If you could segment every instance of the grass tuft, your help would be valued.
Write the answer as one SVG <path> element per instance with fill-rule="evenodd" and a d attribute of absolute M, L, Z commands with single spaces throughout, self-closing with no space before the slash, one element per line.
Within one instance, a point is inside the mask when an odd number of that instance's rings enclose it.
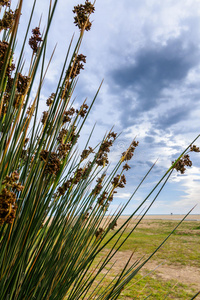
<path fill-rule="evenodd" d="M 50 1 L 45 28 L 32 23 L 37 0 L 34 1 L 28 22 L 24 39 L 17 49 L 18 57 L 15 52 L 18 39 L 18 28 L 21 16 L 23 1 L 19 0 L 17 6 L 13 11 L 11 1 L 0 1 L 1 16 L 0 25 L 1 36 L 0 47 L 0 248 L 0 291 L 1 299 L 18 300 L 43 299 L 47 300 L 58 299 L 117 299 L 131 280 L 136 280 L 140 277 L 139 273 L 143 267 L 157 252 L 171 236 L 171 242 L 175 234 L 175 230 L 184 220 L 186 216 L 168 233 L 163 226 L 163 232 L 153 235 L 145 235 L 138 227 L 146 214 L 157 198 L 174 170 L 183 174 L 192 163 L 188 152 L 200 152 L 199 148 L 193 144 L 199 136 L 188 146 L 171 166 L 127 220 L 121 226 L 116 228 L 119 218 L 139 187 L 150 173 L 154 165 L 145 176 L 128 201 L 106 220 L 105 216 L 118 191 L 126 186 L 126 173 L 131 167 L 127 164 L 133 157 L 139 141 L 133 140 L 128 148 L 124 151 L 112 170 L 109 161 L 109 153 L 118 136 L 113 130 L 108 131 L 96 147 L 90 147 L 93 130 L 89 134 L 82 152 L 78 149 L 78 142 L 83 128 L 98 95 L 102 83 L 91 101 L 83 101 L 79 107 L 73 99 L 73 94 L 79 75 L 83 72 L 87 57 L 79 51 L 85 34 L 92 28 L 91 15 L 95 10 L 94 4 L 87 0 L 84 4 L 76 5 L 73 10 L 74 16 L 74 23 L 78 30 L 78 37 L 73 36 L 68 48 L 61 72 L 57 79 L 55 89 L 50 91 L 46 101 L 47 108 L 42 113 L 39 109 L 44 90 L 46 75 L 56 49 L 48 57 L 48 38 L 58 0 Z M 105 268 L 114 269 L 110 264 L 120 250 L 128 248 L 133 240 L 140 246 L 143 241 L 147 247 L 145 260 L 137 260 L 131 263 L 132 253 L 120 271 L 115 274 L 112 280 L 105 283 L 101 279 Z M 129 232 L 126 228 L 138 211 L 144 206 L 151 195 L 155 196 Z M 142 296 L 144 286 L 137 283 L 137 289 Z M 31 55 L 24 60 L 26 47 L 31 51 Z M 172 285 L 166 282 L 164 291 Z M 102 254 L 105 249 L 109 250 L 103 257 Z M 176 241 L 180 233 L 176 232 Z"/>

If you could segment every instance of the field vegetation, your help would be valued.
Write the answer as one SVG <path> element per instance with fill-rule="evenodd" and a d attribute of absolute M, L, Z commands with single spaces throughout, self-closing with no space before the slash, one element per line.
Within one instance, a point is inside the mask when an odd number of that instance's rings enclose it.
<path fill-rule="evenodd" d="M 139 274 L 127 286 L 122 292 L 119 298 L 123 300 L 138 299 L 162 299 L 190 299 L 198 289 L 200 282 L 200 254 L 199 250 L 200 242 L 200 221 L 184 221 L 181 225 L 173 234 L 170 239 L 143 268 Z M 114 277 L 116 272 L 120 270 L 125 262 L 132 252 L 134 252 L 132 260 L 140 259 L 144 256 L 150 255 L 154 250 L 166 237 L 172 230 L 177 225 L 178 221 L 172 220 L 164 220 L 148 219 L 148 215 L 130 236 L 125 244 L 121 247 L 120 251 L 117 255 L 116 260 L 111 273 L 105 279 L 110 282 Z M 129 233 L 137 221 L 131 220 L 124 237 Z M 119 224 L 124 222 L 125 218 L 119 218 Z M 114 242 L 114 241 L 109 245 L 109 249 Z"/>

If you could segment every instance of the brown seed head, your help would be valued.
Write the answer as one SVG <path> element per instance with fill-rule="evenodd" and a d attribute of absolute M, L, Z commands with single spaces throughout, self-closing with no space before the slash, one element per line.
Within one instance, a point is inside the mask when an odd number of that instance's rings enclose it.
<path fill-rule="evenodd" d="M 84 5 L 82 4 L 75 6 L 73 11 L 76 15 L 74 18 L 74 24 L 81 30 L 86 29 L 84 30 L 89 31 L 91 28 L 92 24 L 89 20 L 89 18 L 90 14 L 94 13 L 95 9 L 93 4 L 87 0 L 86 1 Z"/>
<path fill-rule="evenodd" d="M 48 111 L 44 111 L 43 114 L 41 121 L 42 124 L 44 125 L 46 122 L 49 114 Z"/>
<path fill-rule="evenodd" d="M 0 224 L 1 226 L 4 222 L 8 223 L 12 223 L 14 221 L 16 213 L 17 206 L 16 203 L 17 198 L 16 197 L 16 191 L 18 192 L 22 191 L 24 187 L 22 186 L 20 182 L 16 182 L 19 180 L 19 174 L 16 170 L 9 176 L 7 175 L 3 181 L 1 185 L 5 186 L 0 193 Z"/>
<path fill-rule="evenodd" d="M 80 110 L 76 110 L 77 115 L 78 114 L 83 118 L 84 118 L 86 114 L 88 109 L 88 105 L 84 103 L 85 104 L 81 105 Z"/>
<path fill-rule="evenodd" d="M 8 65 L 6 70 L 7 82 L 6 91 L 8 94 L 11 90 L 13 85 L 13 78 L 12 80 L 11 75 L 12 71 L 15 69 L 15 65 L 12 63 L 11 55 L 8 59 L 9 62 L 11 59 L 11 63 L 9 64 Z M 8 45 L 9 44 L 5 41 L 0 41 L 0 73 L 2 70 L 2 68 L 4 64 L 7 53 Z"/>
<path fill-rule="evenodd" d="M 71 118 L 75 112 L 75 110 L 72 106 L 70 109 L 64 112 L 63 117 L 63 124 L 71 121 Z"/>
<path fill-rule="evenodd" d="M 104 232 L 104 229 L 103 228 L 99 228 L 95 233 L 95 235 L 97 239 L 101 238 Z"/>
<path fill-rule="evenodd" d="M 117 226 L 117 222 L 116 221 L 112 221 L 109 225 L 109 227 L 111 230 L 115 230 L 113 229 Z"/>
<path fill-rule="evenodd" d="M 40 160 L 46 161 L 49 153 L 50 152 L 46 150 L 42 150 L 40 153 Z"/>
<path fill-rule="evenodd" d="M 10 8 L 9 11 L 6 11 L 3 17 L 4 18 L 0 20 L 0 31 L 4 30 L 2 29 L 8 30 L 6 29 L 11 29 L 13 26 L 16 15 L 16 10 L 14 13 Z"/>
<path fill-rule="evenodd" d="M 60 167 L 61 163 L 57 153 L 53 152 L 52 151 L 47 161 L 47 164 L 46 164 L 44 173 L 47 174 L 51 174 L 58 175 L 56 174 L 60 171 Z"/>
<path fill-rule="evenodd" d="M 62 186 L 58 188 L 58 196 L 64 195 L 67 190 L 69 189 L 72 184 L 72 179 L 68 179 L 70 180 L 65 181 L 63 185 Z"/>
<path fill-rule="evenodd" d="M 105 190 L 98 199 L 97 202 L 100 206 L 103 206 L 105 202 L 106 198 L 107 200 L 108 194 Z"/>
<path fill-rule="evenodd" d="M 193 152 L 200 152 L 200 148 L 195 145 L 193 145 L 190 147 L 190 151 Z"/>
<path fill-rule="evenodd" d="M 108 165 L 109 161 L 108 162 L 108 157 L 107 153 L 101 152 L 100 152 L 97 157 L 95 162 L 97 162 L 95 163 L 99 166 L 103 166 Z"/>
<path fill-rule="evenodd" d="M 25 76 L 24 76 L 20 73 L 18 73 L 17 88 L 18 93 L 22 94 L 23 95 L 24 95 L 27 89 L 30 78 L 31 77 Z"/>
<path fill-rule="evenodd" d="M 118 187 L 120 188 L 124 188 L 126 183 L 126 179 L 124 174 L 120 177 L 119 173 L 117 176 L 113 178 L 112 185 L 113 183 L 114 188 Z"/>
<path fill-rule="evenodd" d="M 84 70 L 84 66 L 83 63 L 86 63 L 86 56 L 82 55 L 84 54 L 80 54 L 75 57 L 74 58 L 70 67 L 68 68 L 67 73 L 66 75 L 70 77 L 70 79 L 74 79 L 75 77 L 79 75 L 81 70 Z"/>
<path fill-rule="evenodd" d="M 106 175 L 104 174 L 99 178 L 97 178 L 97 184 L 93 190 L 92 189 L 92 194 L 97 195 L 99 194 L 103 186 L 102 185 L 103 179 L 104 179 Z"/>
<path fill-rule="evenodd" d="M 60 132 L 59 133 L 57 138 L 58 142 L 62 144 L 64 141 L 64 140 L 68 133 L 68 130 L 67 130 L 63 128 L 62 128 Z"/>
<path fill-rule="evenodd" d="M 133 141 L 127 151 L 122 153 L 122 157 L 123 161 L 127 161 L 131 159 L 132 158 L 136 147 L 138 146 L 139 142 Z"/>
<path fill-rule="evenodd" d="M 0 6 L 10 6 L 10 0 L 0 0 Z"/>
<path fill-rule="evenodd" d="M 82 160 L 86 159 L 89 155 L 90 154 L 95 152 L 93 150 L 90 146 L 89 149 L 84 149 L 81 155 L 81 160 Z"/>
<path fill-rule="evenodd" d="M 55 97 L 55 93 L 52 93 L 48 99 L 46 101 L 47 106 L 51 106 L 53 102 Z"/>
<path fill-rule="evenodd" d="M 58 150 L 58 154 L 60 159 L 64 159 L 69 151 L 71 147 L 71 143 L 70 142 L 66 144 L 60 143 L 59 142 Z"/>
<path fill-rule="evenodd" d="M 123 167 L 123 171 L 124 170 L 128 171 L 131 167 L 126 163 Z"/>
<path fill-rule="evenodd" d="M 17 206 L 15 202 L 16 202 L 16 195 L 15 193 L 10 191 L 6 188 L 5 188 L 1 191 L 0 196 L 0 224 L 1 226 L 4 222 L 9 223 L 11 224 L 14 220 L 16 215 Z"/>
<path fill-rule="evenodd" d="M 175 165 L 173 168 L 177 170 L 177 173 L 179 170 L 181 174 L 184 174 L 186 170 L 186 166 L 187 166 L 191 167 L 192 165 L 192 161 L 190 159 L 189 155 L 187 154 L 185 155 L 181 158 L 179 160 Z M 172 164 L 174 164 L 174 161 L 172 161 Z"/>
<path fill-rule="evenodd" d="M 29 44 L 31 48 L 33 51 L 33 53 L 37 53 L 37 51 L 39 47 L 39 46 L 42 41 L 41 35 L 39 27 L 36 27 L 36 28 L 32 30 L 32 34 L 33 34 L 29 40 Z"/>

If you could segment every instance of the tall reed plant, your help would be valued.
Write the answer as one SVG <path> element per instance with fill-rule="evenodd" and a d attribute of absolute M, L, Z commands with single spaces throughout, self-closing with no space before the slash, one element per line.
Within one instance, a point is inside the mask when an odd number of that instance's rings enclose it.
<path fill-rule="evenodd" d="M 1 32 L 0 51 L 0 226 L 0 299 L 18 300 L 43 299 L 47 300 L 54 299 L 117 299 L 125 285 L 132 279 L 168 238 L 146 259 L 129 264 L 130 258 L 122 270 L 109 285 L 103 282 L 102 273 L 125 241 L 139 224 L 161 191 L 174 169 L 184 173 L 186 166 L 191 166 L 188 151 L 199 152 L 199 148 L 191 144 L 172 165 L 152 190 L 121 227 L 116 229 L 117 221 L 141 184 L 150 173 L 150 169 L 129 200 L 107 219 L 105 217 L 109 207 L 119 189 L 124 188 L 126 183 L 125 173 L 130 169 L 128 162 L 132 158 L 138 142 L 133 140 L 129 148 L 125 149 L 115 167 L 110 170 L 109 163 L 109 155 L 110 149 L 117 138 L 117 134 L 110 130 L 96 147 L 89 146 L 93 131 L 92 130 L 82 152 L 77 151 L 77 143 L 83 127 L 98 94 L 100 87 L 89 106 L 85 100 L 79 108 L 74 107 L 72 96 L 79 75 L 86 61 L 86 57 L 80 53 L 80 48 L 85 32 L 91 29 L 90 15 L 94 13 L 94 3 L 87 1 L 74 7 L 74 22 L 80 33 L 73 50 L 70 43 L 55 90 L 49 92 L 49 97 L 46 101 L 47 109 L 41 114 L 39 106 L 44 81 L 53 53 L 46 68 L 48 35 L 58 0 L 50 1 L 45 29 L 42 35 L 39 26 L 32 28 L 32 20 L 37 0 L 34 0 L 20 52 L 17 59 L 14 54 L 17 41 L 18 29 L 23 1 L 19 0 L 16 10 L 12 11 L 10 0 L 0 0 L 1 13 L 0 28 Z M 123 234 L 127 225 L 154 192 L 154 198 L 137 221 L 135 226 L 124 239 Z M 30 62 L 25 74 L 24 69 L 24 52 L 28 44 L 33 54 L 25 60 Z M 96 258 L 116 236 L 118 237 L 112 248 L 98 260 Z M 36 78 L 38 83 L 36 92 L 33 88 Z M 108 238 L 110 231 L 112 235 Z"/>

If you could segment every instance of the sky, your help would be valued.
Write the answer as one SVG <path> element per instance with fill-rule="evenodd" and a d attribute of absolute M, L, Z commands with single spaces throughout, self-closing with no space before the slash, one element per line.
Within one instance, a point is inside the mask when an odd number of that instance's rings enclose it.
<path fill-rule="evenodd" d="M 196 0 L 163 0 L 97 0 L 95 6 L 95 13 L 91 16 L 92 24 L 92 30 L 85 33 L 80 52 L 88 57 L 84 70 L 81 74 L 74 95 L 80 103 L 87 97 L 90 104 L 102 80 L 104 81 L 96 102 L 85 127 L 83 140 L 87 137 L 92 127 L 96 122 L 96 129 L 92 140 L 94 144 L 100 141 L 106 132 L 113 126 L 115 132 L 121 133 L 110 154 L 112 164 L 118 161 L 122 153 L 135 137 L 140 142 L 130 163 L 131 170 L 126 173 L 127 183 L 126 188 L 119 190 L 111 207 L 113 211 L 120 204 L 125 203 L 153 163 L 158 160 L 150 175 L 130 202 L 124 213 L 129 214 L 133 212 L 171 165 L 171 161 L 176 159 L 181 153 L 195 138 L 200 132 L 200 2 Z M 198 205 L 192 212 L 200 214 L 200 153 L 190 153 L 194 165 L 182 175 L 174 173 L 150 210 L 149 214 L 185 214 L 196 204 Z M 71 0 L 59 0 L 51 29 L 48 47 L 50 53 L 57 42 L 57 48 L 45 82 L 45 88 L 41 97 L 41 108 L 45 107 L 45 100 L 53 91 L 68 46 L 73 33 L 75 33 L 74 41 L 78 39 L 79 30 L 73 25 L 73 6 L 82 2 Z M 42 12 L 41 30 L 44 23 L 49 0 L 38 1 L 32 29 L 37 26 Z M 24 1 L 21 25 L 22 32 L 32 5 L 32 1 Z M 200 147 L 200 138 L 195 144 Z"/>

